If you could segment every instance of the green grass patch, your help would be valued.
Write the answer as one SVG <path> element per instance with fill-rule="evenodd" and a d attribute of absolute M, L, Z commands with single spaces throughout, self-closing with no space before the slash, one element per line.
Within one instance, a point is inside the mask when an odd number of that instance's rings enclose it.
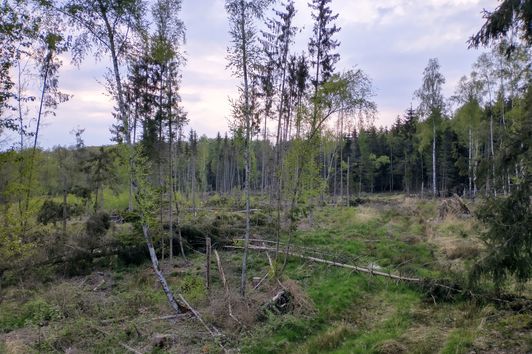
<path fill-rule="evenodd" d="M 35 298 L 21 305 L 17 303 L 3 303 L 0 309 L 0 332 L 9 332 L 15 329 L 28 326 L 42 325 L 51 321 L 56 321 L 63 318 L 63 314 L 57 306 L 51 304 L 40 298 Z"/>
<path fill-rule="evenodd" d="M 470 329 L 462 328 L 458 328 L 451 332 L 440 354 L 457 354 L 466 353 L 472 346 L 474 339 L 474 332 Z"/>

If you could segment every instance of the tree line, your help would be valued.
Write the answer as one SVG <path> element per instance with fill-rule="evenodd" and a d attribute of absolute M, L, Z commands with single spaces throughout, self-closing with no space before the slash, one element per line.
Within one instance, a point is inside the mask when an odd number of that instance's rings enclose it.
<path fill-rule="evenodd" d="M 293 20 L 297 11 L 294 1 L 279 3 L 267 0 L 229 0 L 225 2 L 231 38 L 227 54 L 228 68 L 238 80 L 238 97 L 231 102 L 230 132 L 210 139 L 186 128 L 188 117 L 180 97 L 182 67 L 186 62 L 183 52 L 186 28 L 180 18 L 181 0 L 159 0 L 149 3 L 143 0 L 51 1 L 1 1 L 1 55 L 0 130 L 18 132 L 21 141 L 1 155 L 2 168 L 0 186 L 4 224 L 17 225 L 5 240 L 20 240 L 12 235 L 25 235 L 31 226 L 28 222 L 43 195 L 63 197 L 62 216 L 67 215 L 67 195 L 81 196 L 95 213 L 105 208 L 105 190 L 127 191 L 127 210 L 139 214 L 155 270 L 159 269 L 149 229 L 168 222 L 168 241 L 161 240 L 162 254 L 173 258 L 174 221 L 178 221 L 184 205 L 195 211 L 209 192 L 234 197 L 246 210 L 246 227 L 241 290 L 244 295 L 252 197 L 260 196 L 271 209 L 276 221 L 277 261 L 280 256 L 280 237 L 285 234 L 290 240 L 298 218 L 319 203 L 350 204 L 351 199 L 364 193 L 404 191 L 408 194 L 446 196 L 454 193 L 472 198 L 514 195 L 528 186 L 530 173 L 529 135 L 532 115 L 530 76 L 530 33 L 527 2 L 513 7 L 506 0 L 492 13 L 486 14 L 486 24 L 469 42 L 471 46 L 490 45 L 490 51 L 479 56 L 470 73 L 461 79 L 452 98 L 443 96 L 444 79 L 438 59 L 432 57 L 420 78 L 419 89 L 412 94 L 418 106 L 409 106 L 388 129 L 373 126 L 377 112 L 372 81 L 362 69 L 336 70 L 340 58 L 337 19 L 329 0 L 313 0 L 308 4 L 312 13 L 312 32 L 305 51 L 300 52 L 293 46 L 299 31 Z M 75 133 L 76 143 L 69 149 L 58 147 L 49 152 L 38 149 L 40 121 L 70 97 L 59 91 L 60 54 L 68 52 L 79 66 L 88 55 L 105 56 L 111 64 L 104 83 L 115 101 L 113 133 L 116 146 L 93 148 L 84 147 L 81 130 Z M 39 77 L 39 95 L 29 95 L 28 76 Z M 64 36 L 66 28 L 76 34 Z M 12 223 L 15 214 L 19 222 Z"/>

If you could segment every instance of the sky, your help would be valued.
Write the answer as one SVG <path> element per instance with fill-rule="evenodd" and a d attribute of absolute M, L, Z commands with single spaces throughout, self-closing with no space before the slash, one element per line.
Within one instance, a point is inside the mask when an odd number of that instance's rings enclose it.
<path fill-rule="evenodd" d="M 482 9 L 492 10 L 497 6 L 498 0 L 333 0 L 331 6 L 334 12 L 339 14 L 337 22 L 341 29 L 336 38 L 342 43 L 338 50 L 342 58 L 335 68 L 339 71 L 360 67 L 373 81 L 376 94 L 374 99 L 378 107 L 378 114 L 375 122 L 377 126 L 388 126 L 412 104 L 416 105 L 413 95 L 414 91 L 421 86 L 422 73 L 430 58 L 438 58 L 445 78 L 444 94 L 448 97 L 452 94 L 460 77 L 469 73 L 472 65 L 481 51 L 467 49 L 466 41 L 482 26 Z M 238 83 L 226 68 L 226 53 L 229 43 L 228 24 L 224 7 L 224 0 L 183 0 L 181 16 L 187 28 L 185 48 L 187 63 L 183 70 L 181 93 L 184 109 L 188 112 L 189 128 L 195 129 L 199 135 L 215 136 L 217 132 L 226 133 L 230 116 L 229 97 L 235 97 Z M 47 148 L 59 145 L 71 145 L 74 141 L 73 130 L 78 128 L 85 129 L 84 137 L 86 145 L 100 145 L 110 143 L 110 126 L 115 122 L 112 115 L 113 103 L 102 85 L 107 61 L 96 61 L 89 56 L 78 68 L 65 60 L 60 71 L 60 87 L 63 92 L 73 95 L 69 102 L 60 105 L 54 117 L 47 117 L 41 132 L 40 145 Z M 302 30 L 297 36 L 295 47 L 297 52 L 304 50 L 312 29 L 312 21 L 306 0 L 296 0 L 296 25 Z"/>

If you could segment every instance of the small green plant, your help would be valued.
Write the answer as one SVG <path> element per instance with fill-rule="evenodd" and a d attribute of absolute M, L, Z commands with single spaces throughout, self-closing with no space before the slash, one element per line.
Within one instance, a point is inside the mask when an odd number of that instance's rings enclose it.
<path fill-rule="evenodd" d="M 42 325 L 48 322 L 63 319 L 63 314 L 57 306 L 52 305 L 41 299 L 37 298 L 30 301 L 21 306 L 9 305 L 5 305 L 0 308 L 0 332 L 9 332 L 15 329 L 27 326 L 38 325 Z"/>
<path fill-rule="evenodd" d="M 446 343 L 444 348 L 442 349 L 441 354 L 450 354 L 465 353 L 471 348 L 473 341 L 474 337 L 472 332 L 468 330 L 464 329 L 455 329 L 449 336 Z"/>

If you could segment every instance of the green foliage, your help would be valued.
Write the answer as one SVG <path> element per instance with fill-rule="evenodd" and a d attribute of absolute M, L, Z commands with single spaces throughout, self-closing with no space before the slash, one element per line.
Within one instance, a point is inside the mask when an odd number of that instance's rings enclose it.
<path fill-rule="evenodd" d="M 473 343 L 474 337 L 472 331 L 467 329 L 456 329 L 450 334 L 444 347 L 440 353 L 444 354 L 467 353 L 471 347 Z"/>
<path fill-rule="evenodd" d="M 86 223 L 86 231 L 89 237 L 98 238 L 104 236 L 107 231 L 111 226 L 109 213 L 104 212 L 99 212 L 90 216 Z"/>
<path fill-rule="evenodd" d="M 137 212 L 139 216 L 139 220 L 138 225 L 146 225 L 151 228 L 156 228 L 157 223 L 156 213 L 157 213 L 159 198 L 158 193 L 150 182 L 149 178 L 151 170 L 151 164 L 145 153 L 143 146 L 139 144 L 132 153 L 133 154 L 132 159 L 134 161 L 131 172 L 135 182 L 136 193 L 135 194 L 135 199 L 137 203 Z"/>
<path fill-rule="evenodd" d="M 471 37 L 468 42 L 471 47 L 478 47 L 482 45 L 486 46 L 505 37 L 508 32 L 512 32 L 517 29 L 528 44 L 532 43 L 532 28 L 530 24 L 532 21 L 532 14 L 530 2 L 526 1 L 504 0 L 497 7 L 494 11 L 486 12 L 485 17 L 486 21 L 478 33 Z"/>
<path fill-rule="evenodd" d="M 472 270 L 471 277 L 475 282 L 483 275 L 489 276 L 499 288 L 508 277 L 515 276 L 516 280 L 523 283 L 532 278 L 532 207 L 530 201 L 530 190 L 529 183 L 524 183 L 508 197 L 488 199 L 483 206 L 477 213 L 478 218 L 488 226 L 488 230 L 481 236 L 486 245 L 487 253 L 475 266 Z"/>
<path fill-rule="evenodd" d="M 46 200 L 41 207 L 37 215 L 37 221 L 45 225 L 49 223 L 55 223 L 59 221 L 63 220 L 63 203 L 59 203 L 52 200 Z M 66 220 L 70 219 L 71 217 L 81 215 L 83 209 L 78 205 L 67 204 L 66 209 Z"/>
<path fill-rule="evenodd" d="M 205 278 L 200 275 L 186 274 L 182 275 L 181 273 L 177 278 L 176 287 L 179 288 L 179 292 L 183 294 L 187 299 L 187 301 L 197 302 L 206 298 Z"/>
<path fill-rule="evenodd" d="M 62 319 L 63 315 L 58 307 L 48 303 L 42 299 L 37 298 L 27 302 L 21 306 L 14 306 L 4 305 L 0 307 L 0 332 L 8 332 L 21 327 L 43 325 L 51 321 L 57 321 Z"/>

